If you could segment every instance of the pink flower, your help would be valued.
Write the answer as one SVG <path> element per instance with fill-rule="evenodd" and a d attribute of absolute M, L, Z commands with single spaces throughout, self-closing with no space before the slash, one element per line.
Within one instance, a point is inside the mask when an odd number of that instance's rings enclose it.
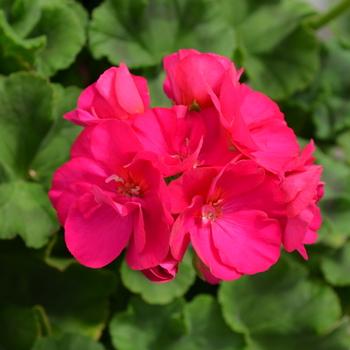
<path fill-rule="evenodd" d="M 166 108 L 153 108 L 148 110 L 145 114 L 137 116 L 134 120 L 132 126 L 146 151 L 154 152 L 151 158 L 154 158 L 154 154 L 158 155 L 158 166 L 163 176 L 170 176 L 190 169 L 197 164 L 198 157 L 206 132 L 206 128 L 202 117 L 199 113 L 190 111 L 184 106 L 174 106 L 170 109 Z"/>
<path fill-rule="evenodd" d="M 222 84 L 219 99 L 215 92 L 208 88 L 210 95 L 219 114 L 222 125 L 228 131 L 233 146 L 247 157 L 255 161 L 267 170 L 283 178 L 283 169 L 289 162 L 299 154 L 300 150 L 299 146 L 296 141 L 296 137 L 292 129 L 287 126 L 283 115 L 280 111 L 277 105 L 266 96 L 261 93 L 253 91 L 246 85 L 238 83 L 236 70 L 231 69 L 225 73 L 225 78 Z"/>
<path fill-rule="evenodd" d="M 130 267 L 138 270 L 147 269 L 162 263 L 168 254 L 169 246 L 169 226 L 173 221 L 170 215 L 170 203 L 166 186 L 161 174 L 152 165 L 149 161 L 142 159 L 134 160 L 135 155 L 144 148 L 128 124 L 115 120 L 110 120 L 91 128 L 87 128 L 82 132 L 88 136 L 79 138 L 80 142 L 89 143 L 79 148 L 76 144 L 77 153 L 90 148 L 90 152 L 85 157 L 77 156 L 56 171 L 49 194 L 51 202 L 57 211 L 59 220 L 65 228 L 65 236 L 67 247 L 76 259 L 84 265 L 95 268 L 104 266 L 116 258 L 127 245 L 126 259 Z"/>
<path fill-rule="evenodd" d="M 231 67 L 234 69 L 233 63 L 225 57 L 210 53 L 201 53 L 192 49 L 190 50 L 179 50 L 179 52 L 166 56 L 163 61 L 165 70 L 167 74 L 164 84 L 164 90 L 167 96 L 177 104 L 182 105 L 190 106 L 195 103 L 202 109 L 212 106 L 213 104 L 207 90 L 207 86 L 210 86 L 214 93 L 219 94 L 222 82 L 226 71 Z"/>
<path fill-rule="evenodd" d="M 174 214 L 180 213 L 173 226 L 170 244 L 173 256 L 177 259 L 181 260 L 190 241 L 199 257 L 215 277 L 224 280 L 232 280 L 238 278 L 243 274 L 252 274 L 266 270 L 277 261 L 280 254 L 281 234 L 281 229 L 277 220 L 285 215 L 283 198 L 275 182 L 260 168 L 252 161 L 241 161 L 235 164 L 229 164 L 221 170 L 214 168 L 199 168 L 187 171 L 179 178 L 170 183 L 169 188 L 172 201 L 172 210 Z"/>
<path fill-rule="evenodd" d="M 300 157 L 297 157 L 288 165 L 285 179 L 281 182 L 279 186 L 283 195 L 286 206 L 287 222 L 282 241 L 285 249 L 290 252 L 297 249 L 304 258 L 307 259 L 307 254 L 303 244 L 315 243 L 317 239 L 317 235 L 316 230 L 320 228 L 322 220 L 319 209 L 316 205 L 323 195 L 323 187 L 324 183 L 320 182 L 322 171 L 322 167 L 318 165 L 312 165 L 315 158 L 311 157 L 315 147 L 312 140 L 304 149 Z"/>
<path fill-rule="evenodd" d="M 175 276 L 178 272 L 178 265 L 179 261 L 173 258 L 170 251 L 166 258 L 162 263 L 157 266 L 146 269 L 141 271 L 145 276 L 146 277 L 153 282 L 160 283 L 168 282 L 169 281 L 173 280 Z"/>
<path fill-rule="evenodd" d="M 74 123 L 82 126 L 86 126 L 91 124 L 98 123 L 106 119 L 115 119 L 127 121 L 133 114 L 145 112 L 149 106 L 150 100 L 146 79 L 142 77 L 131 75 L 127 67 L 124 63 L 120 63 L 120 68 L 113 67 L 104 72 L 100 77 L 97 82 L 91 85 L 83 91 L 78 100 L 78 109 L 68 113 L 63 117 Z"/>

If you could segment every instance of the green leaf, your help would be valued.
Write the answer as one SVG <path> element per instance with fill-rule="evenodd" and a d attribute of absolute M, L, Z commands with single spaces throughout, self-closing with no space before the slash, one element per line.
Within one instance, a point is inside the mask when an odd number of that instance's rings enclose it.
<path fill-rule="evenodd" d="M 109 327 L 113 345 L 120 350 L 164 350 L 185 332 L 184 324 L 180 317 L 182 311 L 185 303 L 182 299 L 176 299 L 171 303 L 163 306 L 146 304 L 140 297 L 132 297 L 127 311 L 115 315 L 110 322 Z"/>
<path fill-rule="evenodd" d="M 185 335 L 178 341 L 169 348 L 172 350 L 213 350 L 239 350 L 245 348 L 245 343 L 242 335 L 234 332 L 226 325 L 221 314 L 220 308 L 217 302 L 211 295 L 199 295 L 190 303 L 185 306 L 184 313 L 184 320 L 186 323 L 189 330 L 189 333 Z"/>
<path fill-rule="evenodd" d="M 48 242 L 48 237 L 60 227 L 54 211 L 47 196 L 47 190 L 50 186 L 52 175 L 56 169 L 69 159 L 70 148 L 81 128 L 63 119 L 62 115 L 76 107 L 76 103 L 80 90 L 76 88 L 63 89 L 60 85 L 49 84 L 45 78 L 32 73 L 17 73 L 7 77 L 0 77 L 0 215 L 2 219 L 0 226 L 0 238 L 13 238 L 17 233 L 21 236 L 29 247 L 40 248 Z M 44 183 L 44 188 L 40 184 L 32 181 Z M 23 220 L 18 220 L 19 215 Z"/>
<path fill-rule="evenodd" d="M 243 67 L 252 84 L 253 89 L 260 91 L 275 99 L 282 99 L 307 86 L 311 81 L 317 71 L 319 64 L 317 40 L 314 33 L 301 25 L 304 20 L 315 13 L 314 9 L 308 4 L 292 0 L 264 0 L 259 2 L 252 0 L 239 0 L 235 1 L 225 0 L 220 0 L 223 16 L 236 32 L 238 47 L 235 53 L 235 60 Z"/>
<path fill-rule="evenodd" d="M 40 0 L 10 0 L 6 1 L 8 6 L 12 6 L 6 10 L 6 16 L 10 25 L 13 30 L 19 37 L 24 38 L 28 36 L 28 35 L 37 23 L 39 21 L 41 13 L 40 8 Z"/>
<path fill-rule="evenodd" d="M 337 142 L 341 148 L 342 148 L 344 153 L 343 153 L 346 160 L 349 165 L 350 165 L 350 131 L 347 131 L 343 133 L 337 138 Z"/>
<path fill-rule="evenodd" d="M 147 302 L 151 304 L 168 304 L 176 298 L 183 296 L 194 282 L 195 278 L 195 273 L 192 267 L 190 253 L 188 253 L 180 264 L 178 273 L 172 281 L 164 283 L 154 283 L 149 280 L 139 271 L 130 269 L 125 260 L 122 262 L 121 269 L 121 276 L 124 286 L 134 293 L 138 293 Z"/>
<path fill-rule="evenodd" d="M 180 49 L 194 48 L 200 51 L 213 52 L 222 55 L 231 56 L 234 48 L 234 32 L 220 17 L 216 3 L 209 0 L 182 0 L 178 1 L 172 0 L 167 1 L 161 0 L 136 0 L 131 2 L 126 0 L 105 0 L 93 13 L 89 33 L 90 50 L 96 59 L 107 57 L 110 62 L 117 65 L 121 62 L 125 63 L 131 68 L 158 65 L 164 56 Z"/>
<path fill-rule="evenodd" d="M 60 338 L 48 337 L 42 338 L 36 341 L 35 345 L 30 349 L 32 350 L 91 350 L 103 350 L 105 349 L 101 343 L 98 343 L 89 337 L 78 334 L 65 334 Z"/>
<path fill-rule="evenodd" d="M 27 70 L 31 69 L 34 63 L 36 54 L 37 54 L 38 50 L 45 46 L 47 40 L 43 37 L 26 39 L 22 39 L 11 27 L 7 21 L 4 12 L 0 9 L 0 40 L 1 44 L 0 51 L 0 59 L 1 65 L 0 72 L 4 74 L 23 69 L 23 70 Z"/>
<path fill-rule="evenodd" d="M 48 241 L 50 235 L 59 228 L 55 213 L 47 196 L 47 194 L 39 184 L 26 182 L 20 180 L 7 183 L 0 184 L 0 239 L 6 239 L 13 238 L 18 234 L 22 237 L 28 247 L 39 248 L 45 245 Z"/>
<path fill-rule="evenodd" d="M 251 81 L 253 89 L 264 93 L 273 99 L 280 100 L 290 95 L 296 91 L 306 87 L 313 79 L 319 68 L 319 50 L 317 38 L 313 32 L 304 26 L 300 26 L 269 52 L 254 54 L 242 47 L 244 58 L 243 64 Z"/>
<path fill-rule="evenodd" d="M 82 48 L 85 42 L 85 29 L 83 25 L 87 21 L 81 17 L 82 9 L 78 10 L 78 14 L 69 6 L 64 3 L 53 3 L 47 2 L 41 9 L 41 18 L 33 30 L 30 34 L 31 37 L 44 36 L 47 38 L 47 45 L 37 54 L 35 65 L 37 71 L 47 76 L 53 76 L 57 70 L 66 68 L 73 63 L 76 56 Z"/>
<path fill-rule="evenodd" d="M 40 146 L 40 148 L 37 153 L 30 166 L 32 177 L 34 180 L 45 184 L 48 189 L 51 183 L 53 172 L 69 159 L 70 150 L 73 143 L 83 128 L 68 121 L 62 117 L 64 114 L 76 108 L 78 98 L 81 92 L 81 90 L 75 87 L 71 87 L 64 89 L 60 84 L 54 84 L 55 92 L 55 100 L 56 102 L 54 111 L 55 121 L 52 127 Z"/>
<path fill-rule="evenodd" d="M 331 23 L 331 27 L 338 36 L 338 39 L 343 46 L 348 49 L 350 49 L 350 14 L 348 9 L 347 11 L 340 16 L 334 21 Z"/>
<path fill-rule="evenodd" d="M 335 251 L 329 256 L 325 256 L 321 261 L 321 268 L 324 274 L 326 280 L 331 284 L 335 286 L 345 286 L 350 285 L 350 277 L 349 273 L 350 269 L 350 241 L 347 241 L 345 245 L 341 248 Z"/>
<path fill-rule="evenodd" d="M 261 338 L 268 334 L 270 338 L 266 338 L 266 344 L 251 349 L 264 349 L 269 350 L 273 348 L 274 339 L 283 339 L 287 343 L 292 339 L 304 334 L 290 349 L 307 349 L 307 337 L 313 337 L 317 339 L 317 334 L 325 334 L 338 323 L 341 313 L 339 302 L 335 293 L 331 288 L 317 281 L 307 279 L 307 271 L 299 265 L 293 264 L 284 259 L 282 259 L 266 272 L 250 276 L 246 275 L 235 281 L 222 283 L 219 292 L 219 300 L 221 304 L 224 317 L 230 327 L 234 330 L 246 333 L 251 341 L 261 343 Z"/>
<path fill-rule="evenodd" d="M 333 156 L 333 157 L 324 153 L 318 148 L 317 148 L 314 154 L 316 158 L 316 162 L 322 165 L 324 169 L 322 177 L 322 181 L 326 182 L 324 198 L 319 203 L 324 223 L 320 231 L 322 241 L 336 247 L 344 243 L 344 238 L 350 235 L 349 221 L 350 209 L 350 167 Z"/>
<path fill-rule="evenodd" d="M 18 73 L 12 75 L 7 78 L 2 77 L 0 80 L 0 162 L 4 166 L 12 168 L 15 171 L 16 175 L 25 179 L 29 178 L 30 164 L 39 148 L 42 141 L 51 127 L 54 117 L 52 112 L 54 100 L 54 91 L 52 86 L 43 78 L 34 74 L 28 73 Z"/>
<path fill-rule="evenodd" d="M 95 270 L 84 267 L 76 263 L 71 265 L 63 272 L 51 268 L 41 261 L 22 254 L 16 254 L 10 252 L 6 254 L 2 254 L 0 262 L 0 273 L 2 277 L 2 287 L 0 291 L 0 300 L 24 307 L 31 307 L 35 305 L 41 305 L 45 310 L 54 335 L 60 335 L 66 332 L 72 333 L 77 332 L 97 339 L 101 336 L 108 314 L 108 299 L 115 290 L 115 275 L 109 271 L 103 270 Z"/>
<path fill-rule="evenodd" d="M 312 335 L 306 332 L 293 335 L 288 337 L 280 334 L 262 333 L 255 335 L 252 344 L 245 350 L 307 350 L 311 349 L 324 350 L 348 350 L 350 345 L 350 337 L 348 329 L 349 325 L 349 322 L 342 322 L 340 326 L 336 328 L 329 333 L 318 336 Z"/>
<path fill-rule="evenodd" d="M 13 305 L 0 303 L 0 349 L 9 350 L 28 350 L 41 335 L 40 325 L 39 324 L 34 309 L 24 308 L 17 307 Z"/>
<path fill-rule="evenodd" d="M 247 51 L 254 54 L 269 52 L 286 38 L 290 34 L 295 30 L 302 20 L 315 13 L 315 11 L 309 4 L 291 0 L 264 0 L 257 2 L 253 0 L 238 0 L 234 1 L 226 0 L 219 0 L 222 10 L 223 16 L 231 26 L 235 28 L 241 40 Z M 260 40 L 263 36 L 264 40 Z"/>

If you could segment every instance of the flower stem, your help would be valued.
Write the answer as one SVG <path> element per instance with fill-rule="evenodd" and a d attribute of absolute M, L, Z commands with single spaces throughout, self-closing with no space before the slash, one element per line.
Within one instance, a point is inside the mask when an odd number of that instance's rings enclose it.
<path fill-rule="evenodd" d="M 328 12 L 319 16 L 316 20 L 311 21 L 309 24 L 312 28 L 316 30 L 319 29 L 327 24 L 334 19 L 339 16 L 343 13 L 348 9 L 350 8 L 350 0 L 345 0 L 338 2 L 340 3 Z"/>

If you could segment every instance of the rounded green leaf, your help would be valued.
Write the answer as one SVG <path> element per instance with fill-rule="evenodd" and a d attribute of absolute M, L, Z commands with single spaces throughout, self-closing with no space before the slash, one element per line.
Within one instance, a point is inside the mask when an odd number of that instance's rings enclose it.
<path fill-rule="evenodd" d="M 85 29 L 81 17 L 64 2 L 60 3 L 48 3 L 41 8 L 41 17 L 37 24 L 30 35 L 32 37 L 45 36 L 47 40 L 47 45 L 37 54 L 35 65 L 37 71 L 47 76 L 51 76 L 55 74 L 57 70 L 67 68 L 73 61 L 82 48 L 85 42 Z"/>
<path fill-rule="evenodd" d="M 28 247 L 39 248 L 43 246 L 48 242 L 49 238 L 59 227 L 55 212 L 52 207 L 46 192 L 41 185 L 31 182 L 27 182 L 19 180 L 7 183 L 0 184 L 0 239 L 7 239 L 15 237 L 18 233 L 22 237 Z"/>
<path fill-rule="evenodd" d="M 38 151 L 30 165 L 31 174 L 31 178 L 36 181 L 43 183 L 47 189 L 50 187 L 54 171 L 70 159 L 70 150 L 73 143 L 82 129 L 82 127 L 76 125 L 63 118 L 64 114 L 76 108 L 78 98 L 81 92 L 81 90 L 75 87 L 71 87 L 64 89 L 60 84 L 52 84 L 55 92 L 55 105 L 54 111 L 55 121 L 49 133 L 40 146 Z"/>
<path fill-rule="evenodd" d="M 53 110 L 54 104 L 54 89 L 44 78 L 32 73 L 16 73 L 6 78 L 2 77 L 0 80 L 0 163 L 14 170 L 18 176 L 27 180 L 30 176 L 30 164 L 40 147 L 42 142 L 52 125 L 54 120 Z"/>
<path fill-rule="evenodd" d="M 28 307 L 35 305 L 41 305 L 45 310 L 54 335 L 60 335 L 67 332 L 84 334 L 95 339 L 100 337 L 108 316 L 108 299 L 115 290 L 116 282 L 116 275 L 109 271 L 89 269 L 76 263 L 69 266 L 62 272 L 48 266 L 44 262 L 25 254 L 10 252 L 1 254 L 0 267 L 0 273 L 2 280 L 2 287 L 0 291 L 0 299 L 13 304 Z"/>
<path fill-rule="evenodd" d="M 216 3 L 209 0 L 183 0 L 179 1 L 171 0 L 167 1 L 157 0 L 137 0 L 131 2 L 127 0 L 105 0 L 100 6 L 93 11 L 92 19 L 89 31 L 89 43 L 91 51 L 96 60 L 106 56 L 111 63 L 117 65 L 121 62 L 125 63 L 131 68 L 135 68 L 160 64 L 163 57 L 180 49 L 187 49 L 191 48 L 207 52 L 214 52 L 218 54 L 231 56 L 235 45 L 233 29 L 224 21 L 220 17 Z"/>
<path fill-rule="evenodd" d="M 254 338 L 254 334 L 271 333 L 292 335 L 307 331 L 315 334 L 325 332 L 335 326 L 339 319 L 341 312 L 338 298 L 331 288 L 319 282 L 307 279 L 307 271 L 298 265 L 294 265 L 282 259 L 266 272 L 250 276 L 246 275 L 237 280 L 230 282 L 223 282 L 220 287 L 219 297 L 224 317 L 233 330 L 244 332 Z"/>
<path fill-rule="evenodd" d="M 319 68 L 319 48 L 318 41 L 315 35 L 311 30 L 304 26 L 300 26 L 295 30 L 269 52 L 263 53 L 251 53 L 243 47 L 242 49 L 244 58 L 242 63 L 251 81 L 253 89 L 262 92 L 272 98 L 277 100 L 285 98 L 296 91 L 306 87 L 313 79 Z"/>
<path fill-rule="evenodd" d="M 241 350 L 245 349 L 245 343 L 242 334 L 235 333 L 224 322 L 218 302 L 210 295 L 197 295 L 195 299 L 185 306 L 184 311 L 184 319 L 190 332 L 184 336 L 170 347 L 171 350 L 227 350 Z"/>
<path fill-rule="evenodd" d="M 195 273 L 191 263 L 190 253 L 186 255 L 183 261 L 179 266 L 179 272 L 172 281 L 164 283 L 154 283 L 149 280 L 139 271 L 130 269 L 125 260 L 123 262 L 121 266 L 121 276 L 124 286 L 134 293 L 138 293 L 147 302 L 151 304 L 165 304 L 169 303 L 176 298 L 183 296 L 194 282 L 195 278 Z"/>
<path fill-rule="evenodd" d="M 180 317 L 182 311 L 185 303 L 182 299 L 178 299 L 169 304 L 161 306 L 159 305 L 150 305 L 146 303 L 139 297 L 133 297 L 130 303 L 127 311 L 115 315 L 110 322 L 109 326 L 112 342 L 116 349 L 123 350 L 165 350 L 185 332 L 185 327 Z"/>
<path fill-rule="evenodd" d="M 324 274 L 326 280 L 333 285 L 338 286 L 346 286 L 350 285 L 350 273 L 349 275 L 350 267 L 350 241 L 347 241 L 343 247 L 335 251 L 331 256 L 327 256 L 322 259 L 321 264 L 321 268 Z"/>
<path fill-rule="evenodd" d="M 15 71 L 22 70 L 28 70 L 32 69 L 38 50 L 45 46 L 47 40 L 43 37 L 25 39 L 21 38 L 11 27 L 8 23 L 4 12 L 0 8 L 0 40 L 1 44 L 0 51 L 0 72 L 3 74 L 8 74 Z"/>
<path fill-rule="evenodd" d="M 83 335 L 77 334 L 64 334 L 61 338 L 47 337 L 42 338 L 36 341 L 34 345 L 30 350 L 105 350 L 104 346 L 100 343 L 98 343 L 89 337 Z"/>
<path fill-rule="evenodd" d="M 35 313 L 33 309 L 16 307 L 17 306 L 0 303 L 0 349 L 9 350 L 28 350 L 40 336 L 41 331 Z"/>

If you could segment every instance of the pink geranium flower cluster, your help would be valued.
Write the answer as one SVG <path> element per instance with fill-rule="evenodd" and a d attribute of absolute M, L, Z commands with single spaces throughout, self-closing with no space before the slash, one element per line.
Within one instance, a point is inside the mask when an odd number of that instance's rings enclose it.
<path fill-rule="evenodd" d="M 84 90 L 78 101 L 78 108 L 63 117 L 85 128 L 72 146 L 71 159 L 55 172 L 49 196 L 64 228 L 67 247 L 77 260 L 88 267 L 97 268 L 107 265 L 126 248 L 126 261 L 132 269 L 140 270 L 153 282 L 165 282 L 173 279 L 189 245 L 193 246 L 195 269 L 210 283 L 236 279 L 245 274 L 254 274 L 269 269 L 279 258 L 282 244 L 287 252 L 297 250 L 307 260 L 304 244 L 315 243 L 322 218 L 317 203 L 323 195 L 323 184 L 320 180 L 322 167 L 314 164 L 312 140 L 301 153 L 294 132 L 287 125 L 277 104 L 261 93 L 254 91 L 239 81 L 242 70 L 237 71 L 229 59 L 213 54 L 203 54 L 193 50 L 181 50 L 164 58 L 164 65 L 167 77 L 164 83 L 164 91 L 174 104 L 171 108 L 149 108 L 150 101 L 146 79 L 129 73 L 125 64 L 108 69 L 95 83 Z"/>

